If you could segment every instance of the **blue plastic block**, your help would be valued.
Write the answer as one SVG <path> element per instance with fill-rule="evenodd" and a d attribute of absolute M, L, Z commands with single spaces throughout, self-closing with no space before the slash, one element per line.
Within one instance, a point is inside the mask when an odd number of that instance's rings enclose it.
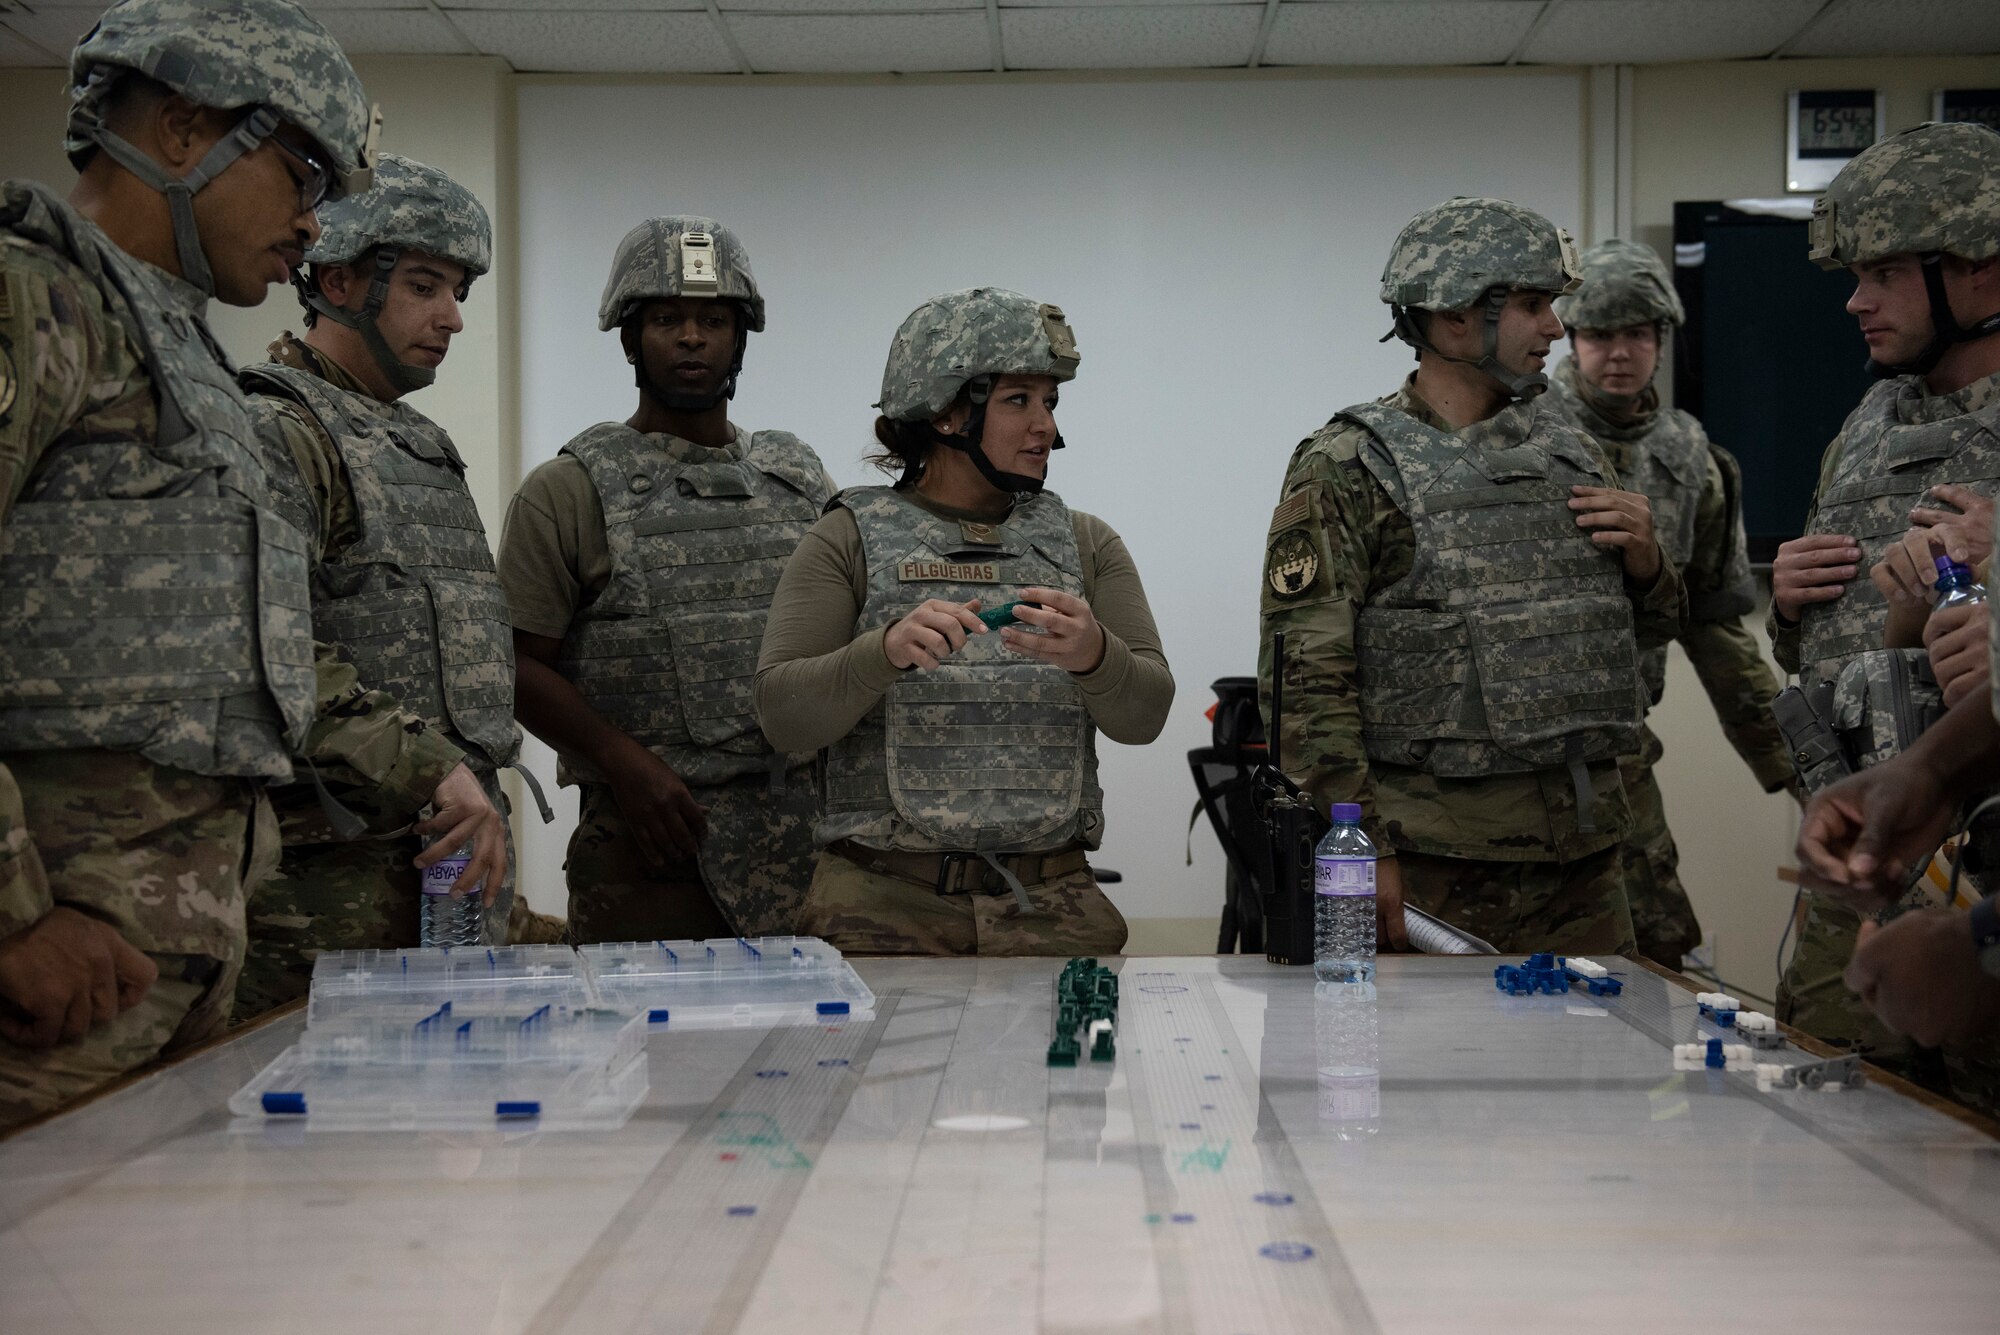
<path fill-rule="evenodd" d="M 263 1111 L 270 1115 L 306 1115 L 307 1110 L 305 1098 L 302 1092 L 272 1092 L 263 1093 L 261 1100 Z"/>
<path fill-rule="evenodd" d="M 1533 970 L 1546 970 L 1556 967 L 1554 954 L 1550 952 L 1540 952 L 1527 957 L 1524 967 Z"/>
<path fill-rule="evenodd" d="M 1738 1012 L 1734 1010 L 1716 1010 L 1712 1017 L 1716 1024 L 1721 1027 L 1733 1027 L 1735 1023 Z"/>
<path fill-rule="evenodd" d="M 495 1117 L 502 1119 L 527 1119 L 539 1117 L 541 1106 L 539 1101 L 521 1100 L 519 1101 L 498 1101 L 495 1106 Z"/>
<path fill-rule="evenodd" d="M 816 1004 L 816 1012 L 821 1015 L 846 1015 L 850 1013 L 850 1003 L 845 1001 L 823 1001 Z"/>
<path fill-rule="evenodd" d="M 665 1024 L 669 1022 L 670 1008 L 653 1008 L 648 1011 L 648 1024 Z"/>
<path fill-rule="evenodd" d="M 1722 1050 L 1722 1041 L 1718 1039 L 1707 1040 L 1706 1048 L 1705 1065 L 1710 1068 L 1721 1069 L 1726 1066 L 1726 1059 Z"/>

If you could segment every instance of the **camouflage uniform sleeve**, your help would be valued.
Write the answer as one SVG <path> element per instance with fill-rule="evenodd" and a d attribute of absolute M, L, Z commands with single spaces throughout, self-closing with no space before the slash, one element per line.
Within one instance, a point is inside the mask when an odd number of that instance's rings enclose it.
<path fill-rule="evenodd" d="M 129 399 L 132 414 L 150 417 L 154 406 L 138 372 L 140 361 L 121 328 L 68 264 L 45 252 L 10 243 L 0 246 L 0 531 L 47 447 L 85 413 L 117 412 L 123 400 Z M 23 930 L 50 912 L 53 902 L 40 856 L 27 823 L 19 789 L 6 766 L 0 763 L 0 938 Z"/>
<path fill-rule="evenodd" d="M 1774 599 L 1767 618 L 1767 631 L 1771 640 L 1774 658 L 1785 673 L 1795 675 L 1800 671 L 1801 627 L 1797 622 L 1786 623 L 1780 616 Z M 1803 536 L 1819 532 L 1818 509 L 1821 496 L 1833 471 L 1840 441 L 1838 436 L 1823 454 L 1821 472 L 1807 515 L 1800 531 Z"/>
<path fill-rule="evenodd" d="M 316 716 L 301 751 L 314 764 L 337 764 L 390 799 L 413 808 L 428 802 L 445 776 L 466 759 L 465 752 L 421 718 L 403 709 L 395 697 L 367 688 L 332 646 L 315 641 Z"/>
<path fill-rule="evenodd" d="M 1357 802 L 1363 807 L 1363 828 L 1381 850 L 1393 847 L 1375 806 L 1374 788 L 1363 746 L 1354 619 L 1365 602 L 1384 527 L 1400 518 L 1385 492 L 1365 473 L 1357 454 L 1359 432 L 1350 429 L 1313 448 L 1323 438 L 1314 436 L 1295 454 L 1270 525 L 1260 593 L 1261 637 L 1258 656 L 1261 706 L 1269 729 L 1273 679 L 1272 636 L 1285 633 L 1284 716 L 1277 736 L 1286 773 L 1308 793 L 1323 813 L 1335 802 Z"/>
<path fill-rule="evenodd" d="M 1680 572 L 1672 562 L 1663 559 L 1659 573 L 1650 588 L 1640 589 L 1627 582 L 1626 590 L 1634 610 L 1634 628 L 1638 645 L 1642 650 L 1664 645 L 1679 637 L 1688 622 L 1688 590 Z"/>
<path fill-rule="evenodd" d="M 0 940 L 33 925 L 53 908 L 53 901 L 39 853 L 28 830 L 20 792 L 7 767 L 0 763 Z"/>
<path fill-rule="evenodd" d="M 466 757 L 460 748 L 386 692 L 368 688 L 332 645 L 314 640 L 317 715 L 304 743 L 303 754 L 317 765 L 336 765 L 338 777 L 355 779 L 375 788 L 392 803 L 413 808 L 428 802 L 442 779 Z M 354 508 L 335 445 L 293 405 L 262 398 L 256 417 L 276 504 L 286 517 L 316 539 L 322 557 L 331 549 L 335 514 Z"/>
<path fill-rule="evenodd" d="M 1729 740 L 1766 791 L 1777 791 L 1792 779 L 1794 767 L 1768 704 L 1778 690 L 1777 677 L 1753 635 L 1743 627 L 1742 616 L 1753 599 L 1733 460 L 1718 450 L 1710 459 L 1709 476 L 1697 509 L 1693 553 L 1684 573 L 1689 589 L 1691 620 L 1680 639 Z"/>

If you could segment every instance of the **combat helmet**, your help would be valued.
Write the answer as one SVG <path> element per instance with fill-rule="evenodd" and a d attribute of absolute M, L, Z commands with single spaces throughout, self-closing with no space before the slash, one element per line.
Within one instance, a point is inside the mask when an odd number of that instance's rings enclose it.
<path fill-rule="evenodd" d="M 1456 311 L 1484 303 L 1485 319 L 1482 356 L 1475 361 L 1452 358 L 1486 373 L 1517 397 L 1527 398 L 1548 388 L 1544 374 L 1511 372 L 1497 360 L 1498 322 L 1509 292 L 1523 290 L 1560 294 L 1574 290 L 1579 280 L 1577 256 L 1569 234 L 1538 213 L 1503 199 L 1458 197 L 1417 214 L 1398 234 L 1383 272 L 1379 298 L 1392 309 L 1392 334 L 1415 348 L 1440 356 L 1409 313 L 1415 310 Z"/>
<path fill-rule="evenodd" d="M 320 23 L 289 0 L 123 0 L 107 11 L 71 53 L 70 109 L 64 147 L 78 170 L 100 149 L 144 183 L 167 196 L 181 276 L 206 294 L 213 295 L 213 279 L 196 227 L 191 198 L 241 156 L 258 148 L 284 121 L 309 132 L 327 157 L 326 199 L 368 189 L 380 122 L 344 52 Z M 104 124 L 104 103 L 118 82 L 130 72 L 148 77 L 199 105 L 224 110 L 249 107 L 250 113 L 183 178 L 170 178 L 159 165 Z"/>
<path fill-rule="evenodd" d="M 1901 254 L 1917 256 L 1926 287 L 1933 326 L 1933 339 L 1912 362 L 1893 365 L 1870 361 L 1869 370 L 1880 377 L 1929 373 L 1954 343 L 2000 334 L 2000 312 L 1962 328 L 1949 308 L 1940 263 L 1945 254 L 1978 261 L 2000 254 L 2000 134 L 1972 123 L 1926 123 L 1872 145 L 1845 165 L 1815 204 L 1810 229 L 1810 258 L 1823 268 L 1835 269 Z"/>
<path fill-rule="evenodd" d="M 1608 239 L 1585 250 L 1579 259 L 1580 283 L 1553 303 L 1558 317 L 1570 328 L 1614 330 L 1647 323 L 1662 327 L 1661 332 L 1685 323 L 1685 311 L 1665 264 L 1651 247 L 1621 239 Z"/>
<path fill-rule="evenodd" d="M 979 443 L 994 376 L 1006 375 L 1051 376 L 1059 383 L 1073 379 L 1080 361 L 1075 339 L 1061 309 L 1005 289 L 979 286 L 932 297 L 904 319 L 895 336 L 886 362 L 878 411 L 893 422 L 926 422 L 949 409 L 965 390 L 973 409 L 964 431 L 949 435 L 933 432 L 934 442 L 965 452 L 988 483 L 1011 494 L 1041 491 L 1043 479 L 997 470 Z M 1050 449 L 1065 448 L 1059 434 Z"/>
<path fill-rule="evenodd" d="M 374 250 L 373 271 L 364 306 L 359 312 L 346 310 L 327 299 L 308 275 L 295 275 L 301 299 L 311 315 L 322 316 L 360 332 L 379 368 L 404 393 L 430 385 L 436 370 L 398 361 L 379 330 L 377 319 L 387 299 L 390 276 L 405 250 L 418 251 L 455 262 L 466 270 L 465 286 L 491 269 L 491 225 L 487 212 L 476 196 L 438 169 L 392 153 L 383 153 L 376 167 L 372 189 L 328 204 L 319 211 L 322 235 L 305 257 L 314 265 L 350 264 Z"/>
<path fill-rule="evenodd" d="M 671 215 L 649 219 L 630 230 L 618 245 L 599 307 L 599 329 L 606 332 L 621 326 L 647 301 L 678 297 L 701 297 L 731 300 L 741 312 L 734 360 L 728 378 L 715 394 L 696 397 L 665 392 L 648 384 L 643 361 L 636 363 L 641 388 L 682 411 L 702 411 L 734 396 L 749 334 L 766 328 L 766 306 L 753 274 L 746 248 L 732 231 L 710 218 L 692 215 Z"/>

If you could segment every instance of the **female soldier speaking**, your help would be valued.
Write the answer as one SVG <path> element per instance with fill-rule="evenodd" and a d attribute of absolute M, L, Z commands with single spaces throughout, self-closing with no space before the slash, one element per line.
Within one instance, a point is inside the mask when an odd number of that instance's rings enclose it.
<path fill-rule="evenodd" d="M 885 450 L 874 462 L 898 476 L 892 486 L 843 490 L 791 557 L 772 603 L 755 682 L 755 706 L 768 739 L 782 751 L 824 750 L 827 797 L 814 837 L 820 853 L 800 928 L 851 952 L 897 954 L 1112 954 L 1126 942 L 1125 920 L 1096 887 L 1085 853 L 1101 844 L 1104 811 L 1095 755 L 1095 732 L 1130 745 L 1153 741 L 1165 722 L 1174 687 L 1137 571 L 1124 544 L 1108 526 L 1043 489 L 1051 452 L 1064 446 L 1054 420 L 1058 386 L 1074 377 L 1079 356 L 1061 310 L 997 288 L 973 288 L 927 300 L 903 322 L 890 349 L 875 431 Z"/>

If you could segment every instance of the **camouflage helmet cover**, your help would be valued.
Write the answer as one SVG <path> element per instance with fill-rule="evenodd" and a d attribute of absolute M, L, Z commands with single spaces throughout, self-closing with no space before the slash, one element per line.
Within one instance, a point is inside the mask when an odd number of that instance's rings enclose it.
<path fill-rule="evenodd" d="M 289 0 L 122 0 L 107 11 L 73 51 L 70 59 L 71 109 L 64 150 L 77 162 L 97 145 L 87 128 L 119 70 L 135 70 L 200 105 L 220 109 L 263 106 L 309 133 L 334 160 L 334 194 L 366 190 L 380 121 L 345 53 L 321 23 Z"/>
<path fill-rule="evenodd" d="M 648 219 L 630 230 L 618 245 L 599 309 L 599 330 L 617 329 L 644 301 L 683 296 L 733 299 L 746 311 L 748 332 L 760 332 L 765 329 L 766 306 L 754 279 L 746 249 L 734 232 L 709 218 L 690 215 L 674 215 Z"/>
<path fill-rule="evenodd" d="M 1557 299 L 1554 310 L 1566 326 L 1597 330 L 1613 330 L 1663 321 L 1677 327 L 1684 323 L 1685 312 L 1666 266 L 1653 248 L 1626 240 L 1610 238 L 1583 251 L 1580 260 L 1581 281 L 1573 291 Z"/>
<path fill-rule="evenodd" d="M 1417 214 L 1398 234 L 1381 278 L 1380 300 L 1395 307 L 1445 311 L 1466 309 L 1495 287 L 1562 293 L 1574 289 L 1579 277 L 1576 253 L 1569 234 L 1538 213 L 1503 199 L 1458 197 Z"/>
<path fill-rule="evenodd" d="M 1976 261 L 2000 254 L 2000 133 L 1972 123 L 1929 123 L 1898 133 L 1869 147 L 1844 166 L 1815 205 L 1810 230 L 1810 258 L 1823 268 L 1834 269 L 1898 254 L 1945 253 Z"/>
<path fill-rule="evenodd" d="M 382 154 L 370 189 L 319 208 L 321 237 L 305 256 L 312 263 L 345 265 L 377 246 L 420 251 L 458 263 L 466 269 L 468 278 L 481 276 L 491 269 L 491 227 L 488 213 L 476 196 L 437 169 L 390 152 Z"/>
<path fill-rule="evenodd" d="M 1061 310 L 1007 289 L 980 287 L 946 293 L 924 302 L 903 321 L 893 340 L 885 368 L 879 410 L 892 421 L 929 418 L 948 409 L 968 382 L 986 375 L 1050 375 L 1060 383 L 1073 379 L 1080 361 L 1074 337 Z"/>

